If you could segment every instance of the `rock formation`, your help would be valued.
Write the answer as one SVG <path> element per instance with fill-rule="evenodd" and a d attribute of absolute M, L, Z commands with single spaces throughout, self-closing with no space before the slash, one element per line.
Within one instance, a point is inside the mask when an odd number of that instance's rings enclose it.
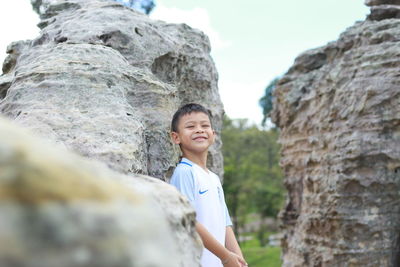
<path fill-rule="evenodd" d="M 274 109 L 272 113 L 273 121 L 281 128 L 282 162 L 288 194 L 287 204 L 281 214 L 285 236 L 283 240 L 283 266 L 400 266 L 400 260 L 400 80 L 400 36 L 399 1 L 385 1 L 372 0 L 366 1 L 371 7 L 371 13 L 365 21 L 357 23 L 341 34 L 338 40 L 323 47 L 305 52 L 296 59 L 294 64 L 279 82 L 275 92 Z"/>
<path fill-rule="evenodd" d="M 104 168 L 69 159 L 60 159 L 59 152 L 44 154 L 42 159 L 35 156 L 35 162 L 27 164 L 22 157 L 9 167 L 3 164 L 21 152 L 31 155 L 42 150 L 35 145 L 35 153 L 18 146 L 17 141 L 0 138 L 0 207 L 2 213 L 10 216 L 0 223 L 0 265 L 38 266 L 198 266 L 202 247 L 194 228 L 194 211 L 178 192 L 162 181 L 139 175 L 144 173 L 166 181 L 178 160 L 179 150 L 170 143 L 169 135 L 170 121 L 174 112 L 180 105 L 190 102 L 200 102 L 212 112 L 214 129 L 220 133 L 223 111 L 217 88 L 217 73 L 211 57 L 209 40 L 204 34 L 183 24 L 177 25 L 151 20 L 146 16 L 113 1 L 105 0 L 32 0 L 33 7 L 41 16 L 41 32 L 37 39 L 12 43 L 7 49 L 8 56 L 3 65 L 3 74 L 0 78 L 0 114 L 62 148 L 102 162 L 121 175 L 113 174 Z M 18 181 L 19 166 L 27 166 L 33 170 L 50 168 L 54 163 L 64 166 L 65 162 L 79 168 L 66 171 L 67 177 L 50 174 L 37 187 L 29 176 Z M 102 177 L 116 179 L 126 187 L 149 199 L 154 203 L 129 207 L 132 194 L 108 181 L 103 183 Z M 214 171 L 222 175 L 222 158 L 219 139 L 210 152 L 209 164 Z M 150 239 L 142 244 L 149 249 L 166 249 L 153 259 L 145 260 L 147 251 L 135 250 L 133 242 L 148 234 Z M 168 228 L 172 235 L 164 237 L 173 241 L 152 245 L 157 234 Z M 160 221 L 160 228 L 149 234 L 155 223 L 149 221 L 156 211 L 160 211 L 155 222 Z M 173 259 L 163 265 L 158 263 L 168 252 Z M 64 264 L 54 265 L 54 257 L 61 256 Z M 107 192 L 106 184 L 120 188 L 114 192 Z M 100 187 L 98 194 L 105 194 L 106 201 L 96 196 L 96 187 Z M 143 262 L 137 262 L 136 255 L 143 253 Z M 28 228 L 31 218 L 36 228 Z M 68 187 L 64 190 L 63 185 L 76 187 L 77 192 Z M 71 179 L 68 171 L 78 174 Z M 41 262 L 47 250 L 48 259 Z M 22 244 L 19 238 L 26 239 L 27 244 Z M 92 186 L 94 193 L 85 192 Z M 107 255 L 95 258 L 107 250 Z M 139 219 L 142 211 L 146 219 Z M 38 241 L 41 247 L 32 247 Z M 147 213 L 142 209 L 151 209 L 155 209 Z M 115 222 L 115 227 L 107 228 Z M 47 226 L 49 233 L 43 231 Z M 16 134 L 16 138 L 25 139 Z M 98 248 L 93 242 L 99 242 Z M 21 251 L 14 250 L 19 246 Z"/>
<path fill-rule="evenodd" d="M 210 50 L 209 40 L 204 34 L 183 24 L 177 25 L 151 20 L 146 16 L 111 0 L 85 0 L 37 1 L 32 4 L 40 14 L 42 32 L 35 40 L 13 43 L 8 48 L 8 55 L 3 66 L 4 75 L 0 77 L 0 99 L 6 97 L 0 104 L 0 113 L 31 129 L 45 137 L 59 142 L 82 155 L 98 159 L 119 172 L 147 174 L 166 180 L 178 160 L 178 149 L 171 144 L 169 136 L 169 126 L 172 115 L 180 105 L 190 102 L 198 102 L 206 106 L 214 116 L 213 123 L 218 133 L 221 128 L 223 111 L 217 88 L 217 72 L 209 54 Z M 219 139 L 210 153 L 210 166 L 216 172 L 222 175 L 222 158 Z"/>
<path fill-rule="evenodd" d="M 174 188 L 157 179 L 140 176 L 131 177 L 113 172 L 102 164 L 73 155 L 64 149 L 56 148 L 33 137 L 0 118 L 0 210 L 1 214 L 0 231 L 0 266 L 44 267 L 95 266 L 135 267 L 166 266 L 191 266 L 200 258 L 201 244 L 200 240 L 181 239 L 176 236 L 194 236 L 194 214 L 188 202 L 182 199 Z M 146 189 L 146 185 L 158 190 L 161 195 L 168 197 L 167 203 L 175 202 L 176 206 L 170 214 L 165 213 L 166 205 Z M 178 245 L 183 245 L 191 251 L 190 259 L 182 256 L 182 248 Z M 167 222 L 176 222 L 175 226 Z"/>

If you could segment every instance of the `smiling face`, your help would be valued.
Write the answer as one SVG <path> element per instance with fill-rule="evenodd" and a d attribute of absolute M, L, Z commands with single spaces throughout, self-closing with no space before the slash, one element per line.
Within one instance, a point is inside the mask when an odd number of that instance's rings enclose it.
<path fill-rule="evenodd" d="M 178 123 L 177 132 L 172 132 L 171 135 L 172 139 L 175 144 L 179 144 L 184 155 L 193 154 L 200 154 L 208 151 L 208 149 L 213 143 L 215 139 L 215 133 L 212 128 L 208 115 L 202 112 L 193 112 L 184 115 L 180 118 Z"/>

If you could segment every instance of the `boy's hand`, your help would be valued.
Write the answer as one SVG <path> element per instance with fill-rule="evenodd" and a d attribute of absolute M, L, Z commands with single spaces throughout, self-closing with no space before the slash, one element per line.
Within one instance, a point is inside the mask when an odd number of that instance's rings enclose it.
<path fill-rule="evenodd" d="M 222 262 L 224 266 L 225 267 L 244 267 L 248 266 L 248 265 L 244 259 L 240 256 L 232 252 L 230 252 L 229 256 Z"/>

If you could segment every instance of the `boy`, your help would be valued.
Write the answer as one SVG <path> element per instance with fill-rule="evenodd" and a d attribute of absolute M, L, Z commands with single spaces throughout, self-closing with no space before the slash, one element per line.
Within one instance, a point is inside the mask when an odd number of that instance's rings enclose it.
<path fill-rule="evenodd" d="M 187 197 L 196 211 L 196 229 L 200 236 L 205 247 L 202 254 L 201 263 L 201 267 L 238 267 L 247 266 L 232 229 L 232 223 L 225 203 L 223 191 L 220 181 L 217 175 L 208 170 L 206 166 L 208 149 L 213 143 L 215 139 L 215 132 L 212 128 L 209 112 L 202 105 L 192 103 L 183 106 L 174 114 L 171 125 L 171 136 L 174 143 L 180 145 L 183 157 L 172 175 L 171 182 L 179 191 Z"/>

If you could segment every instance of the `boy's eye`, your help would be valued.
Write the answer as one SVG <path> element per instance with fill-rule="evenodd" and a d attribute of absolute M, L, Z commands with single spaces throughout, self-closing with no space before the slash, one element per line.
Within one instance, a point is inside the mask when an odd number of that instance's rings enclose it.
<path fill-rule="evenodd" d="M 189 125 L 185 127 L 188 128 L 190 129 L 195 127 L 193 125 Z"/>
<path fill-rule="evenodd" d="M 206 124 L 201 127 L 207 128 L 211 126 L 207 124 Z"/>

